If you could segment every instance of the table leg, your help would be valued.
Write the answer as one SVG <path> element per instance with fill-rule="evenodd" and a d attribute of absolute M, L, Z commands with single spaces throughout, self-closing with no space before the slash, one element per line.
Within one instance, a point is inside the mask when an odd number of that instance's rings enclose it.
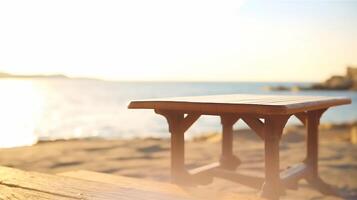
<path fill-rule="evenodd" d="M 306 178 L 306 179 L 310 185 L 320 191 L 321 193 L 331 195 L 336 195 L 336 191 L 333 191 L 332 187 L 326 183 L 319 177 L 318 170 L 318 128 L 321 116 L 325 110 L 319 110 L 317 111 L 312 111 L 307 113 L 307 118 L 306 122 L 307 130 L 307 156 L 305 162 L 308 166 L 310 170 L 310 172 Z"/>
<path fill-rule="evenodd" d="M 265 119 L 265 140 L 264 138 L 265 146 L 265 181 L 262 188 L 261 195 L 266 198 L 273 200 L 278 200 L 281 195 L 284 194 L 284 188 L 281 182 L 280 177 L 279 148 L 279 144 L 283 129 L 287 121 L 288 117 L 270 117 Z"/>
<path fill-rule="evenodd" d="M 222 115 L 221 117 L 222 131 L 222 154 L 220 160 L 220 164 L 222 168 L 230 170 L 234 170 L 238 167 L 241 162 L 240 159 L 233 154 L 233 125 L 237 122 L 239 118 L 234 116 L 228 115 Z"/>
<path fill-rule="evenodd" d="M 312 179 L 318 178 L 318 132 L 319 120 L 320 116 L 315 112 L 309 112 L 307 116 L 307 124 L 306 122 L 307 129 L 307 155 L 306 162 L 310 168 L 311 173 L 310 173 L 309 177 Z"/>
<path fill-rule="evenodd" d="M 192 182 L 191 178 L 185 168 L 185 146 L 184 135 L 187 130 L 200 116 L 199 114 L 187 114 L 186 116 L 182 113 L 166 111 L 159 110 L 155 110 L 156 113 L 164 116 L 167 121 L 169 126 L 169 130 L 171 134 L 171 179 L 173 183 L 180 184 L 184 184 Z"/>
<path fill-rule="evenodd" d="M 163 116 L 165 116 L 168 122 L 169 126 L 169 130 L 171 134 L 171 181 L 174 183 L 180 184 L 184 182 L 185 181 L 185 177 L 187 177 L 187 172 L 185 168 L 185 147 L 184 134 L 185 130 L 181 127 L 181 122 L 182 122 L 184 118 L 184 114 L 178 113 L 171 113 L 167 114 L 167 113 Z"/>
<path fill-rule="evenodd" d="M 172 181 L 176 183 L 178 183 L 183 182 L 182 177 L 183 179 L 186 174 L 185 165 L 184 166 L 185 154 L 184 135 L 185 134 L 181 132 L 174 129 L 171 133 L 171 173 Z"/>

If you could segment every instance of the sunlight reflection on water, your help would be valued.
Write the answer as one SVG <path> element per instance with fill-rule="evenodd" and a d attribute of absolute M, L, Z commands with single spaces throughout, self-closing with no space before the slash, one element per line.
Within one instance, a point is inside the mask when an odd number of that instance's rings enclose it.
<path fill-rule="evenodd" d="M 34 131 L 43 111 L 43 100 L 41 92 L 38 88 L 35 83 L 30 80 L 16 80 L 6 79 L 0 81 L 0 90 L 1 94 L 0 103 L 0 124 L 1 134 L 0 147 L 8 147 L 28 145 L 36 143 L 38 137 L 36 136 Z"/>
<path fill-rule="evenodd" d="M 8 147 L 30 145 L 42 140 L 70 139 L 77 138 L 99 137 L 108 139 L 121 138 L 169 137 L 167 124 L 163 116 L 155 115 L 152 110 L 127 110 L 128 103 L 134 99 L 140 99 L 181 96 L 209 95 L 243 93 L 258 94 L 298 95 L 329 96 L 344 96 L 351 97 L 353 102 L 357 102 L 357 93 L 349 91 L 326 91 L 276 92 L 262 90 L 263 86 L 282 83 L 246 83 L 242 82 L 226 83 L 210 83 L 202 82 L 192 83 L 186 82 L 182 83 L 168 82 L 117 82 L 80 79 L 51 79 L 42 78 L 38 79 L 0 79 L 0 147 Z M 335 123 L 357 121 L 356 109 L 357 103 L 353 104 L 330 109 L 323 118 L 322 122 Z M 209 116 L 202 116 L 189 130 L 188 138 L 202 134 L 220 131 L 220 121 L 218 117 Z M 235 125 L 235 128 L 244 128 L 244 123 L 240 122 Z M 289 122 L 294 123 L 294 118 Z"/>

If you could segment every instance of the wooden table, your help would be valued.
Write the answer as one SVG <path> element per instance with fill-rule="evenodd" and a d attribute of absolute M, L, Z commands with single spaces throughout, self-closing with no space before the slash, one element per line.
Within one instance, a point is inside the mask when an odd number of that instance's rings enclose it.
<path fill-rule="evenodd" d="M 351 103 L 350 98 L 307 96 L 291 96 L 245 95 L 238 94 L 234 95 L 200 96 L 192 97 L 169 98 L 146 100 L 132 101 L 128 107 L 132 109 L 154 109 L 156 113 L 164 116 L 167 120 L 171 137 L 171 170 L 172 182 L 180 184 L 203 184 L 210 183 L 213 177 L 220 177 L 244 184 L 261 190 L 261 196 L 271 199 L 279 199 L 280 195 L 284 194 L 285 189 L 297 189 L 297 181 L 304 178 L 314 187 L 324 193 L 330 193 L 329 187 L 319 178 L 318 171 L 318 127 L 321 116 L 329 107 Z M 188 171 L 185 167 L 184 161 L 185 157 L 184 142 L 184 134 L 189 128 L 201 115 L 215 115 L 220 117 L 223 130 L 222 141 L 222 154 L 219 162 Z M 265 148 L 265 178 L 250 176 L 234 172 L 241 162 L 238 157 L 233 154 L 233 126 L 239 119 L 243 120 L 264 142 Z M 279 144 L 283 130 L 288 120 L 291 116 L 295 116 L 305 125 L 307 132 L 307 140 L 306 159 L 302 162 L 281 172 L 279 166 Z"/>

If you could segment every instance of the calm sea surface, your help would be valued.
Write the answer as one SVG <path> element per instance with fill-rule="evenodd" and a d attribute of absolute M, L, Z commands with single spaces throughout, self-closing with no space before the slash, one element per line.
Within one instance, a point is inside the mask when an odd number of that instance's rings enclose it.
<path fill-rule="evenodd" d="M 210 83 L 200 82 L 196 83 L 150 82 L 112 82 L 93 80 L 59 79 L 0 79 L 0 147 L 9 147 L 33 144 L 40 140 L 47 140 L 92 137 L 116 138 L 151 137 L 168 137 L 167 126 L 164 118 L 156 114 L 151 110 L 128 110 L 126 107 L 130 100 L 150 98 L 184 96 L 227 94 L 237 93 L 256 94 L 312 95 L 333 96 L 344 96 L 352 98 L 353 104 L 331 109 L 323 116 L 323 122 L 347 122 L 357 120 L 357 92 L 343 91 L 315 91 L 293 92 L 275 92 L 264 90 L 265 86 L 283 85 L 287 86 L 298 84 L 303 85 L 308 83 L 248 83 L 244 82 L 224 83 Z M 190 130 L 189 136 L 220 130 L 220 119 L 211 116 L 201 118 Z M 297 123 L 293 118 L 290 123 Z M 237 123 L 238 127 L 244 125 Z"/>

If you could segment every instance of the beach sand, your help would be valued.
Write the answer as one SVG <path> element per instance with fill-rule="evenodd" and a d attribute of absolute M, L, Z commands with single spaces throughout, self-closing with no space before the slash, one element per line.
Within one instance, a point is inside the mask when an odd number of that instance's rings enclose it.
<path fill-rule="evenodd" d="M 4 149 L 0 149 L 0 165 L 8 166 L 26 170 L 50 173 L 57 173 L 80 169 L 90 170 L 100 172 L 169 182 L 170 148 L 170 142 L 166 139 L 141 139 L 123 140 L 82 139 L 73 140 L 46 142 L 41 142 L 33 146 Z M 295 191 L 290 190 L 280 199 L 309 199 L 313 200 L 352 199 L 357 199 L 357 145 L 350 142 L 350 125 L 322 125 L 320 129 L 320 148 L 319 163 L 320 175 L 324 180 L 338 189 L 341 197 L 325 196 L 310 188 L 304 180 L 299 182 L 299 190 Z M 238 169 L 255 174 L 262 174 L 264 169 L 263 143 L 255 134 L 248 130 L 237 130 L 234 137 L 234 151 L 244 163 Z M 217 161 L 220 154 L 220 134 L 211 133 L 207 136 L 194 139 L 186 142 L 186 159 L 187 167 L 191 168 Z M 281 168 L 283 169 L 292 164 L 299 162 L 305 158 L 304 128 L 299 126 L 287 127 L 281 143 Z M 214 179 L 213 183 L 207 186 L 201 186 L 204 188 L 222 191 L 237 192 L 242 194 L 255 195 L 257 191 L 229 181 Z"/>

